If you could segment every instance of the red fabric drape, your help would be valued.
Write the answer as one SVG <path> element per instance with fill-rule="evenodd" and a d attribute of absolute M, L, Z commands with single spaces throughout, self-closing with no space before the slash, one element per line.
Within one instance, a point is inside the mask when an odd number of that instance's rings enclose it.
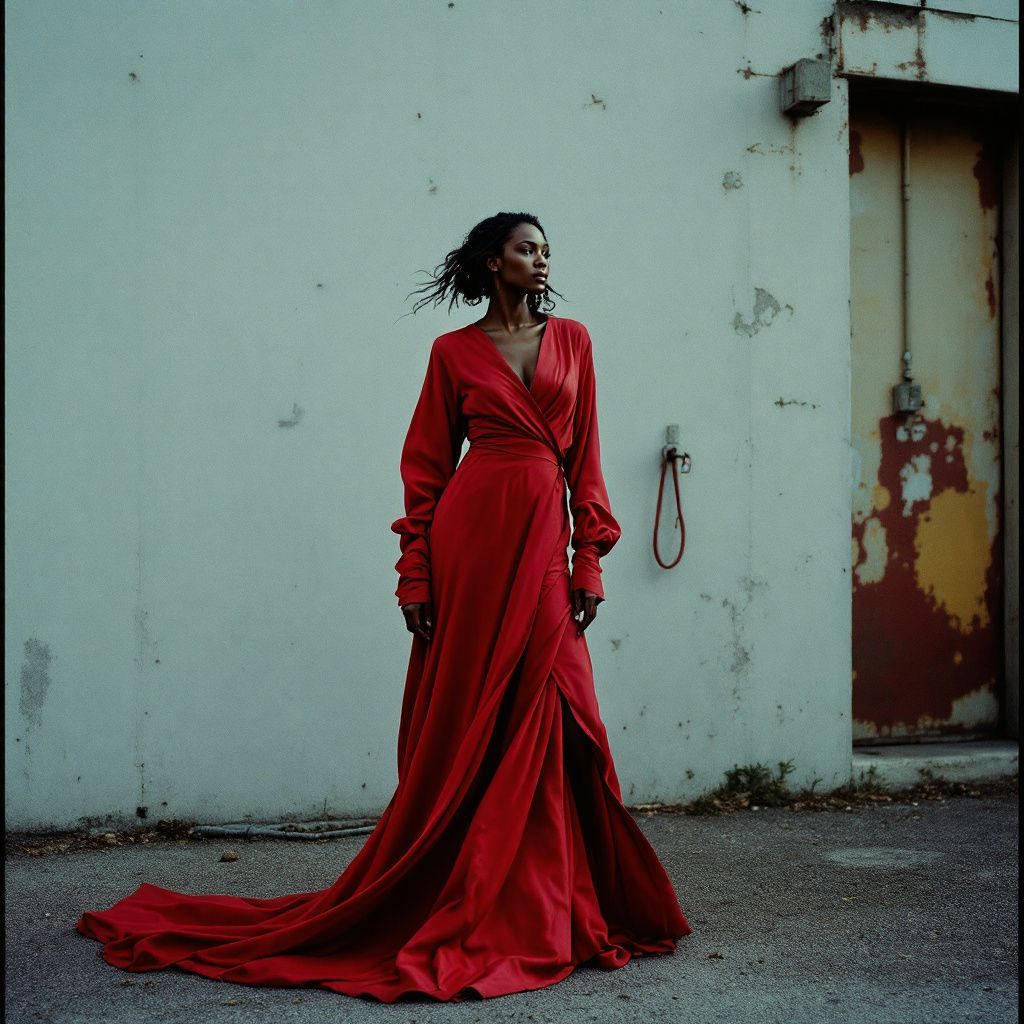
<path fill-rule="evenodd" d="M 222 980 L 254 985 L 319 987 L 390 1002 L 415 993 L 439 1000 L 494 996 L 554 984 L 584 962 L 605 969 L 621 967 L 634 955 L 671 952 L 690 929 L 656 854 L 625 807 L 598 707 L 586 635 L 577 635 L 571 615 L 570 587 L 583 587 L 604 598 L 599 560 L 620 538 L 601 470 L 591 338 L 580 322 L 550 315 L 544 330 L 536 373 L 528 388 L 484 332 L 473 324 L 435 339 L 401 456 L 406 514 L 391 525 L 399 539 L 397 602 L 432 601 L 435 616 L 431 641 L 413 636 L 398 736 L 398 785 L 375 829 L 352 862 L 328 889 L 267 899 L 181 893 L 147 883 L 105 911 L 84 912 L 75 927 L 103 943 L 104 959 L 131 972 L 174 967 Z M 458 461 L 465 437 L 471 447 Z"/>

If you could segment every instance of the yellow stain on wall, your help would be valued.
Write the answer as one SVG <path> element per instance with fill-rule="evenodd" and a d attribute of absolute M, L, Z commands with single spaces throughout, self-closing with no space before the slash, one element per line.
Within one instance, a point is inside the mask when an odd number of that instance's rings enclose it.
<path fill-rule="evenodd" d="M 918 517 L 914 541 L 916 553 L 915 572 L 917 586 L 947 613 L 959 632 L 971 633 L 976 625 L 982 628 L 990 623 L 984 596 L 987 572 L 991 559 L 985 511 L 987 483 L 974 481 L 980 489 L 961 492 L 948 489 L 933 496 L 926 511 Z"/>
<path fill-rule="evenodd" d="M 889 490 L 882 484 L 876 483 L 872 490 L 871 499 L 872 507 L 878 511 L 884 511 L 889 505 L 891 501 L 891 495 Z"/>

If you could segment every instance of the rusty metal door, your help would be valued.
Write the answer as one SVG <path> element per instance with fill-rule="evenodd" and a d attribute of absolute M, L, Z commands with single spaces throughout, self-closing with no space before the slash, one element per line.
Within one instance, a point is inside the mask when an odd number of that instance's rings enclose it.
<path fill-rule="evenodd" d="M 852 420 L 853 736 L 859 744 L 939 737 L 992 735 L 998 728 L 1002 687 L 1002 594 L 1000 422 L 1000 166 L 995 125 L 972 113 L 911 104 L 882 106 L 869 102 L 850 108 Z M 924 404 L 915 413 L 893 415 L 893 389 L 903 378 L 905 348 L 910 347 L 910 372 Z"/>

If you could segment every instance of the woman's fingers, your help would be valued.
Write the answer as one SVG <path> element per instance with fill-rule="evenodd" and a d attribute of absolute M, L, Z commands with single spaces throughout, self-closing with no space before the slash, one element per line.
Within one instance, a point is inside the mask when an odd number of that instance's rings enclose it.
<path fill-rule="evenodd" d="M 596 612 L 599 601 L 598 596 L 581 588 L 577 588 L 572 591 L 573 618 L 577 623 L 577 636 L 582 635 L 596 617 Z"/>
<path fill-rule="evenodd" d="M 584 632 L 596 617 L 597 603 L 596 596 L 587 595 L 584 600 L 584 612 L 579 629 L 580 635 Z"/>
<path fill-rule="evenodd" d="M 576 588 L 571 591 L 572 614 L 577 626 L 577 635 L 583 634 L 596 617 L 597 607 L 601 600 L 597 595 L 582 588 Z M 433 608 L 430 602 L 404 604 L 401 609 L 405 617 L 408 631 L 428 641 L 431 640 L 433 627 Z"/>
<path fill-rule="evenodd" d="M 411 603 L 401 607 L 406 620 L 407 630 L 425 639 L 430 641 L 433 623 L 433 615 L 431 602 Z"/>
<path fill-rule="evenodd" d="M 429 641 L 431 639 L 433 614 L 432 613 L 432 605 L 429 603 L 422 603 L 418 610 L 419 614 L 417 623 L 416 634 Z"/>

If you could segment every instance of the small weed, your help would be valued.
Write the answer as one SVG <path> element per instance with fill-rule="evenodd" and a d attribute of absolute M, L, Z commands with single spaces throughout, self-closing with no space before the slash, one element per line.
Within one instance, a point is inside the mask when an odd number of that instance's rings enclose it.
<path fill-rule="evenodd" d="M 876 765 L 859 773 L 859 777 L 829 791 L 818 793 L 815 788 L 823 781 L 817 777 L 801 789 L 793 790 L 786 779 L 794 770 L 793 760 L 778 761 L 776 774 L 766 764 L 735 765 L 725 773 L 725 783 L 685 804 L 650 803 L 633 806 L 631 810 L 649 815 L 657 813 L 684 813 L 692 815 L 720 815 L 770 807 L 784 807 L 792 811 L 850 810 L 855 805 L 863 806 L 875 803 L 905 803 L 943 800 L 949 797 L 992 798 L 1016 796 L 1019 789 L 1018 774 L 983 783 L 951 782 L 935 776 L 928 768 L 919 769 L 920 782 L 900 790 L 887 789 L 882 785 Z"/>

